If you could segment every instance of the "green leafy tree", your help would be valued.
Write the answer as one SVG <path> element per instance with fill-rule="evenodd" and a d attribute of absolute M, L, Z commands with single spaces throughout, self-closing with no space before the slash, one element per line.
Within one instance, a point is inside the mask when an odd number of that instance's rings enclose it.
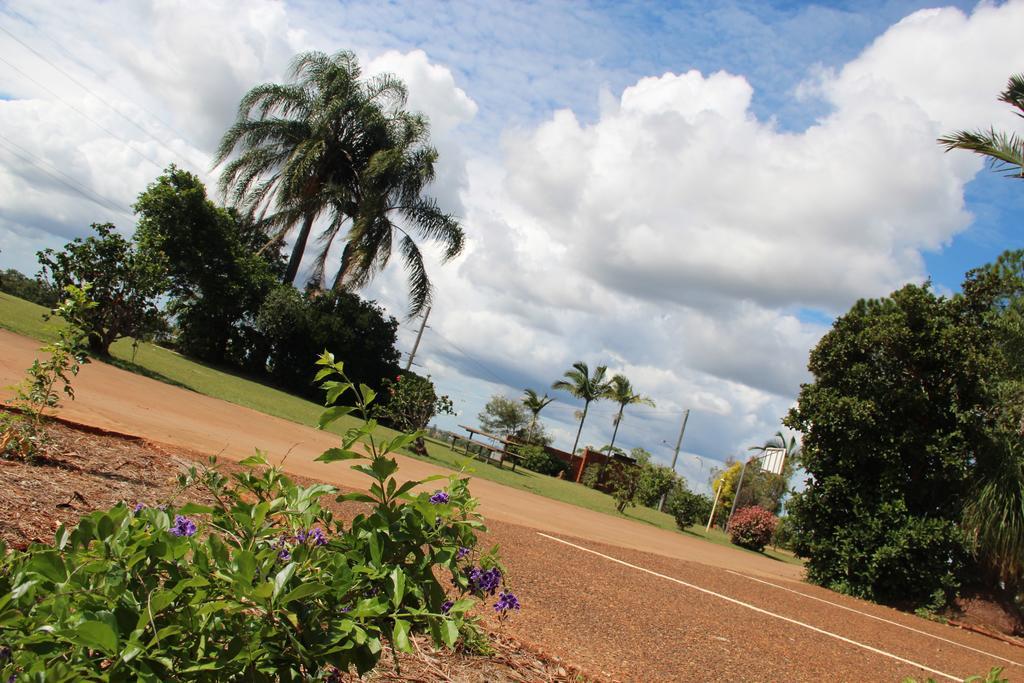
<path fill-rule="evenodd" d="M 346 243 L 335 285 L 361 287 L 388 262 L 396 240 L 409 275 L 413 315 L 428 304 L 431 287 L 415 237 L 439 242 L 446 260 L 461 252 L 464 236 L 458 222 L 422 194 L 433 178 L 437 152 L 428 143 L 428 125 L 423 115 L 405 112 L 406 87 L 390 73 L 364 79 L 354 53 L 343 51 L 331 56 L 316 51 L 298 55 L 293 63 L 290 84 L 264 84 L 251 89 L 241 100 L 237 120 L 222 138 L 215 163 L 225 164 L 221 177 L 221 189 L 249 213 L 256 214 L 278 239 L 300 225 L 284 277 L 286 284 L 294 281 L 315 221 L 322 216 L 326 222 L 313 277 L 323 279 L 330 245 L 344 232 Z"/>
<path fill-rule="evenodd" d="M 972 328 L 984 335 L 979 358 L 983 364 L 983 386 L 988 399 L 988 439 L 979 444 L 970 477 L 970 490 L 964 510 L 964 526 L 984 573 L 990 577 L 990 583 L 1006 587 L 1007 598 L 1024 591 L 1024 354 L 1024 250 L 1006 251 L 993 263 L 967 273 L 960 302 L 978 318 Z"/>
<path fill-rule="evenodd" d="M 810 477 L 807 488 L 792 499 L 789 512 L 794 524 L 796 552 L 806 557 L 809 580 L 852 594 L 881 601 L 940 605 L 955 591 L 965 563 L 964 538 L 959 525 L 974 461 L 987 436 L 984 416 L 988 409 L 982 381 L 985 359 L 983 332 L 969 299 L 938 298 L 925 286 L 907 286 L 882 299 L 860 301 L 836 321 L 811 354 L 809 366 L 815 380 L 801 388 L 798 403 L 783 422 L 804 435 L 802 461 Z"/>
<path fill-rule="evenodd" d="M 96 234 L 85 239 L 77 238 L 58 252 L 48 249 L 37 253 L 41 268 L 40 275 L 53 287 L 63 291 L 69 285 L 81 287 L 86 283 L 90 284 L 89 296 L 96 305 L 84 314 L 83 324 L 88 336 L 89 351 L 101 356 L 109 356 L 109 346 L 119 338 L 130 336 L 137 337 L 159 326 L 162 320 L 156 304 L 157 297 L 164 292 L 167 280 L 164 261 L 151 254 L 141 252 L 116 232 L 112 223 L 91 225 Z"/>
<path fill-rule="evenodd" d="M 217 206 L 207 198 L 205 185 L 195 175 L 172 165 L 139 196 L 134 208 L 139 217 L 135 236 L 139 252 L 156 261 L 163 260 L 167 267 L 170 298 L 167 309 L 177 322 L 179 346 L 183 352 L 207 361 L 242 363 L 251 349 L 246 347 L 252 338 L 252 322 L 263 300 L 276 283 L 276 249 L 260 250 L 267 240 L 266 234 L 234 212 Z"/>
<path fill-rule="evenodd" d="M 606 397 L 609 383 L 605 378 L 607 370 L 606 366 L 597 366 L 592 375 L 587 364 L 582 361 L 575 362 L 572 368 L 564 373 L 564 379 L 553 382 L 552 389 L 566 391 L 575 397 L 584 401 L 584 407 L 581 415 L 577 435 L 571 452 L 575 454 L 590 403 Z"/>
<path fill-rule="evenodd" d="M 535 390 L 527 388 L 524 392 L 522 400 L 523 405 L 532 415 L 527 437 L 528 442 L 533 443 L 540 412 L 555 399 L 545 393 L 542 398 Z"/>
<path fill-rule="evenodd" d="M 396 375 L 400 356 L 396 347 L 398 323 L 374 302 L 363 300 L 357 294 L 341 291 L 318 292 L 311 290 L 304 295 L 290 286 L 282 285 L 270 291 L 255 320 L 255 326 L 261 336 L 257 343 L 265 352 L 265 371 L 276 384 L 293 392 L 312 397 L 316 397 L 316 389 L 308 372 L 309 359 L 325 349 L 347 358 L 346 370 L 354 380 L 377 390 L 381 390 L 381 378 Z"/>
<path fill-rule="evenodd" d="M 1024 140 L 1015 133 L 1000 131 L 990 128 L 989 130 L 967 131 L 960 131 L 939 138 L 938 142 L 949 151 L 956 149 L 968 150 L 987 158 L 994 171 L 1007 171 L 1010 176 L 1024 177 Z M 1024 74 L 1011 75 L 1005 90 L 999 95 L 999 100 L 1013 106 L 1016 116 L 1024 118 Z"/>
<path fill-rule="evenodd" d="M 666 498 L 665 511 L 672 515 L 681 530 L 685 530 L 696 524 L 705 524 L 711 513 L 713 500 L 707 496 L 690 491 L 683 479 L 677 478 L 674 482 Z"/>
<path fill-rule="evenodd" d="M 524 436 L 529 420 L 526 409 L 517 401 L 501 395 L 494 395 L 487 403 L 483 411 L 477 415 L 482 430 L 500 435 L 505 437 Z"/>
<path fill-rule="evenodd" d="M 0 291 L 45 307 L 51 308 L 57 304 L 59 293 L 53 289 L 51 285 L 38 279 L 31 278 L 14 269 L 8 269 L 0 272 Z"/>

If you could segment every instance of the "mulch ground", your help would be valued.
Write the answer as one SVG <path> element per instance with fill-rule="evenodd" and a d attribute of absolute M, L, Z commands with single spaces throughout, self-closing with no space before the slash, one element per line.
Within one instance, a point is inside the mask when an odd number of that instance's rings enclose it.
<path fill-rule="evenodd" d="M 85 428 L 74 428 L 55 422 L 48 427 L 49 440 L 43 454 L 35 464 L 0 459 L 0 540 L 10 548 L 24 549 L 33 543 L 51 543 L 58 525 L 73 526 L 85 514 L 123 502 L 154 505 L 166 502 L 209 502 L 197 488 L 181 490 L 177 477 L 207 457 L 136 439 Z M 415 653 L 400 655 L 397 663 L 385 656 L 377 670 L 361 680 L 378 681 L 455 681 L 464 683 L 548 681 L 554 683 L 591 680 L 576 667 L 499 631 L 497 622 L 485 615 L 492 652 L 487 657 L 458 651 L 438 651 L 425 638 L 414 639 Z M 336 515 L 349 519 L 359 511 L 360 505 L 329 503 Z M 220 462 L 220 469 L 228 474 L 241 468 L 231 462 Z M 296 476 L 298 483 L 312 484 Z"/>

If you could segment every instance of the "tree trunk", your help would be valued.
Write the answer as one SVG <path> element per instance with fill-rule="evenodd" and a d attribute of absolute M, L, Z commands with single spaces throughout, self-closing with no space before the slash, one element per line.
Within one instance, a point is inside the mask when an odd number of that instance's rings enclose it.
<path fill-rule="evenodd" d="M 617 434 L 617 431 L 621 422 L 625 404 L 620 404 L 620 409 L 615 422 L 612 439 L 606 452 L 606 461 L 601 466 L 598 478 L 598 483 L 601 483 L 607 462 L 611 459 Z"/>
<path fill-rule="evenodd" d="M 292 250 L 287 266 L 283 281 L 284 284 L 293 284 L 298 272 L 312 226 L 314 217 L 312 213 L 305 215 L 301 229 Z"/>
<path fill-rule="evenodd" d="M 90 352 L 94 355 L 102 357 L 109 357 L 109 348 L 111 341 L 107 340 L 107 336 L 96 332 L 93 332 L 88 334 L 88 347 Z"/>
<path fill-rule="evenodd" d="M 590 403 L 586 401 L 583 413 L 581 417 L 578 431 L 571 454 L 575 458 L 576 451 L 584 423 L 587 415 L 587 411 Z"/>

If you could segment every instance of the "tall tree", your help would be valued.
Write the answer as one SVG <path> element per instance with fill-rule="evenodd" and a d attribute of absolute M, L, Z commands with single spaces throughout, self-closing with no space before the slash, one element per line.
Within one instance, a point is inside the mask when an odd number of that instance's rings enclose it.
<path fill-rule="evenodd" d="M 519 402 L 496 393 L 486 404 L 484 410 L 477 415 L 481 428 L 485 431 L 498 434 L 507 438 L 515 436 L 521 439 L 528 420 L 526 410 Z"/>
<path fill-rule="evenodd" d="M 619 409 L 614 421 L 614 427 L 612 439 L 608 447 L 609 454 L 614 446 L 618 430 L 623 416 L 624 410 L 627 405 L 636 405 L 640 404 L 655 407 L 654 401 L 648 397 L 636 393 L 627 377 L 620 373 L 615 375 L 610 382 L 604 397 L 613 401 L 619 405 Z"/>
<path fill-rule="evenodd" d="M 139 251 L 166 262 L 169 279 L 169 300 L 167 308 L 177 324 L 179 349 L 186 353 L 211 362 L 240 361 L 250 352 L 243 340 L 253 335 L 252 322 L 264 299 L 277 282 L 279 264 L 276 250 L 259 250 L 267 240 L 267 235 L 241 218 L 235 211 L 216 206 L 207 196 L 205 187 L 197 176 L 172 165 L 140 194 L 134 208 L 139 217 L 135 237 Z"/>
<path fill-rule="evenodd" d="M 861 300 L 836 321 L 811 354 L 809 366 L 815 381 L 801 387 L 798 403 L 784 421 L 785 425 L 804 434 L 802 464 L 810 476 L 806 490 L 794 495 L 789 507 L 794 522 L 797 554 L 807 557 L 808 579 L 841 591 L 878 600 L 938 606 L 955 591 L 967 559 L 961 522 L 972 466 L 987 441 L 986 351 L 981 327 L 968 302 L 937 297 L 927 287 L 909 285 L 880 300 Z"/>
<path fill-rule="evenodd" d="M 236 205 L 257 216 L 278 239 L 300 226 L 284 277 L 286 283 L 294 282 L 315 221 L 323 215 L 327 221 L 314 274 L 323 277 L 328 252 L 337 236 L 348 226 L 342 266 L 335 282 L 340 286 L 360 287 L 389 262 L 396 232 L 401 234 L 398 245 L 409 274 L 413 314 L 428 303 L 431 289 L 419 248 L 411 234 L 440 243 L 446 259 L 457 255 L 463 247 L 463 233 L 456 220 L 438 209 L 435 203 L 421 194 L 433 177 L 437 152 L 427 144 L 428 126 L 423 116 L 404 111 L 407 92 L 402 82 L 388 73 L 364 79 L 356 56 L 344 50 L 332 56 L 317 52 L 302 53 L 293 61 L 290 83 L 258 85 L 243 96 L 236 121 L 223 137 L 214 162 L 224 165 L 220 186 Z M 391 218 L 397 212 L 401 225 Z"/>
<path fill-rule="evenodd" d="M 988 130 L 966 131 L 958 131 L 939 138 L 938 142 L 949 151 L 955 149 L 969 150 L 987 158 L 994 171 L 1007 171 L 1009 175 L 1024 179 L 1024 140 L 1016 134 L 997 130 L 992 126 Z M 1016 116 L 1024 118 L 1024 74 L 1015 74 L 1010 77 L 1006 88 L 997 99 L 1014 107 Z"/>
<path fill-rule="evenodd" d="M 535 390 L 527 388 L 524 392 L 522 400 L 523 405 L 531 412 L 532 417 L 528 433 L 528 441 L 532 442 L 533 437 L 540 412 L 549 404 L 555 400 L 545 393 L 543 397 L 539 396 Z"/>
<path fill-rule="evenodd" d="M 571 453 L 575 454 L 590 403 L 605 397 L 610 383 L 605 378 L 607 370 L 606 366 L 598 366 L 591 375 L 588 365 L 581 360 L 573 364 L 572 368 L 564 373 L 564 379 L 553 382 L 552 389 L 565 391 L 584 401 L 584 407 L 580 419 L 578 432 Z"/>

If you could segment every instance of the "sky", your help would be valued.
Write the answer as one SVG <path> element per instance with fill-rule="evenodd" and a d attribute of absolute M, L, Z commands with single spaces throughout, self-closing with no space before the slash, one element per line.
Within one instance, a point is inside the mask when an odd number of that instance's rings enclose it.
<path fill-rule="evenodd" d="M 684 408 L 691 410 L 677 470 L 704 492 L 712 469 L 774 435 L 808 375 L 807 355 L 833 321 L 860 298 L 882 296 L 905 284 L 929 281 L 940 293 L 956 292 L 964 272 L 1024 243 L 1018 224 L 1024 202 L 1018 182 L 993 173 L 969 152 L 944 153 L 934 140 L 945 132 L 992 127 L 1020 131 L 1020 121 L 997 98 L 1010 74 L 1024 70 L 1024 2 L 939 4 L 924 2 L 445 2 L 192 2 L 183 0 L 42 3 L 10 0 L 0 6 L 0 267 L 36 272 L 35 252 L 89 233 L 89 223 L 111 221 L 127 236 L 135 228 L 131 204 L 170 162 L 197 173 L 215 191 L 217 176 L 210 157 L 245 91 L 259 83 L 284 81 L 291 58 L 306 50 L 354 50 L 368 74 L 392 72 L 408 83 L 410 107 L 428 115 L 440 160 L 430 195 L 461 219 L 468 239 L 463 255 L 446 265 L 428 248 L 435 298 L 415 366 L 454 399 L 458 415 L 439 418 L 440 426 L 477 425 L 477 413 L 494 393 L 517 398 L 527 386 L 557 398 L 541 415 L 558 448 L 571 448 L 579 403 L 549 387 L 577 359 L 626 374 L 657 406 L 628 408 L 616 443 L 650 450 L 661 463 L 671 459 Z M 363 292 L 400 320 L 400 350 L 410 351 L 419 321 L 408 318 L 405 274 L 397 260 Z M 605 445 L 617 406 L 602 401 L 591 407 L 580 444 Z"/>

